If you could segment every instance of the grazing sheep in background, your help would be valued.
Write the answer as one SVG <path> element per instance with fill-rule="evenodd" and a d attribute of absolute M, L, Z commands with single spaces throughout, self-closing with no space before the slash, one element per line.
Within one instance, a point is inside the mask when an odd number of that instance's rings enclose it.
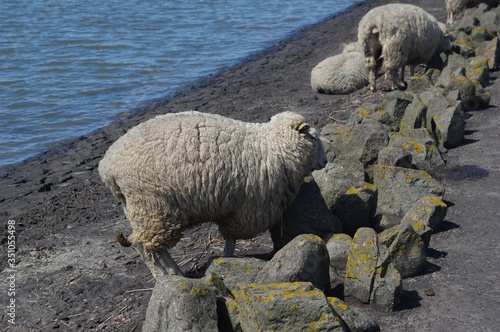
<path fill-rule="evenodd" d="M 206 222 L 215 222 L 226 241 L 224 255 L 233 255 L 235 240 L 252 238 L 270 228 L 281 219 L 282 212 L 295 198 L 305 177 L 326 165 L 327 161 L 323 146 L 315 129 L 306 124 L 303 116 L 288 111 L 274 115 L 268 123 L 247 123 L 212 114 L 191 111 L 181 113 L 162 115 L 134 127 L 111 146 L 99 164 L 99 174 L 104 182 L 121 202 L 133 230 L 132 234 L 122 241 L 138 244 L 142 256 L 156 277 L 157 267 L 161 273 L 183 274 L 180 269 L 167 251 L 181 239 L 183 231 Z"/>
<path fill-rule="evenodd" d="M 444 24 L 438 23 L 434 17 L 419 7 L 407 4 L 389 4 L 371 9 L 361 20 L 358 27 L 358 40 L 363 50 L 365 58 L 365 65 L 369 71 L 370 88 L 374 91 L 376 87 L 375 83 L 379 58 L 382 58 L 382 67 L 387 78 L 392 84 L 391 88 L 404 87 L 404 67 L 410 64 L 410 76 L 414 75 L 414 67 L 419 64 L 426 64 L 436 52 L 442 52 L 451 49 L 451 44 Z M 397 76 L 400 69 L 401 71 L 400 77 Z"/>
<path fill-rule="evenodd" d="M 311 84 L 313 91 L 321 93 L 338 94 L 347 94 L 368 85 L 368 72 L 364 65 L 364 59 L 361 53 L 355 52 L 349 52 L 327 58 L 314 67 L 311 72 Z"/>
<path fill-rule="evenodd" d="M 481 3 L 485 3 L 496 6 L 499 4 L 499 0 L 445 0 L 446 7 L 447 13 L 447 23 L 450 25 L 454 23 L 455 16 L 459 14 L 464 8 L 468 7 L 472 7 L 477 5 Z"/>

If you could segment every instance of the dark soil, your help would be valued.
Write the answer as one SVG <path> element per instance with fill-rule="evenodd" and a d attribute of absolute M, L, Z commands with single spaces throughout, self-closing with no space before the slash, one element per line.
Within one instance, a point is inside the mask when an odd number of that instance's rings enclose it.
<path fill-rule="evenodd" d="M 117 201 L 104 186 L 97 175 L 97 165 L 110 144 L 132 127 L 159 114 L 194 109 L 248 121 L 265 122 L 276 113 L 288 110 L 303 113 L 319 130 L 326 122 L 343 122 L 357 106 L 366 101 L 380 102 L 386 92 L 369 93 L 366 88 L 345 96 L 324 95 L 313 93 L 310 87 L 310 71 L 321 60 L 341 52 L 344 44 L 355 40 L 357 23 L 368 10 L 379 5 L 394 2 L 409 2 L 421 6 L 442 21 L 446 18 L 444 1 L 428 0 L 402 1 L 368 1 L 322 23 L 304 28 L 291 37 L 223 72 L 212 75 L 169 98 L 142 109 L 135 110 L 125 119 L 72 141 L 60 143 L 52 149 L 3 172 L 0 178 L 0 234 L 1 302 L 0 325 L 10 331 L 83 330 L 104 330 L 137 331 L 141 329 L 154 280 L 146 267 L 131 248 L 122 248 L 115 240 L 115 231 L 130 234 L 130 228 Z M 464 145 L 447 153 L 448 167 L 441 179 L 448 188 L 446 198 L 450 206 L 445 227 L 432 237 L 428 268 L 425 275 L 404 280 L 405 298 L 403 311 L 384 315 L 372 313 L 386 331 L 498 331 L 500 256 L 498 244 L 500 195 L 499 184 L 500 116 L 496 107 L 474 113 L 467 123 L 468 133 Z M 185 238 L 170 252 L 190 276 L 199 276 L 209 258 L 222 253 L 222 244 L 215 227 L 208 224 L 185 233 Z M 264 255 L 273 249 L 268 235 L 264 234 L 253 240 L 238 243 L 237 255 Z M 8 235 L 16 236 L 16 264 L 10 268 L 7 258 Z M 493 93 L 492 105 L 500 105 L 500 84 L 495 81 L 489 89 Z M 7 306 L 15 298 L 15 325 L 8 324 Z M 15 227 L 8 234 L 8 223 Z"/>

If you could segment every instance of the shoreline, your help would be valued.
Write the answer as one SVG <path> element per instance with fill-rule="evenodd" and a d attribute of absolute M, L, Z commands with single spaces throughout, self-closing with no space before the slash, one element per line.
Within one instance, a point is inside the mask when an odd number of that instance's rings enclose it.
<path fill-rule="evenodd" d="M 143 263 L 130 248 L 123 248 L 115 242 L 115 231 L 129 233 L 130 228 L 121 208 L 98 177 L 97 166 L 108 146 L 130 128 L 157 115 L 191 109 L 218 114 L 246 121 L 266 121 L 274 114 L 287 110 L 302 113 L 319 130 L 327 121 L 343 121 L 364 101 L 376 102 L 384 97 L 384 92 L 371 93 L 365 88 L 347 95 L 336 96 L 313 93 L 309 82 L 311 69 L 326 57 L 341 53 L 343 45 L 355 39 L 357 22 L 371 8 L 388 3 L 401 2 L 393 0 L 368 0 L 318 23 L 300 28 L 291 36 L 237 64 L 203 79 L 151 105 L 134 110 L 126 117 L 112 124 L 75 139 L 61 142 L 49 150 L 28 159 L 0 174 L 2 221 L 14 220 L 17 239 L 17 327 L 27 331 L 57 328 L 76 330 L 140 330 L 154 281 Z M 410 298 L 416 292 L 425 298 L 409 309 L 385 315 L 377 320 L 385 330 L 410 331 L 414 328 L 423 331 L 445 330 L 450 319 L 449 301 L 455 301 L 452 308 L 459 314 L 468 313 L 465 299 L 459 305 L 463 246 L 470 246 L 481 238 L 470 239 L 474 232 L 463 234 L 469 227 L 463 217 L 474 218 L 474 210 L 467 207 L 469 197 L 463 194 L 470 184 L 444 177 L 447 186 L 451 188 L 449 200 L 453 202 L 449 215 L 459 228 L 437 234 L 432 243 L 436 257 L 441 252 L 450 253 L 449 258 L 430 257 L 433 264 L 442 266 L 442 270 L 406 281 L 405 288 Z M 213 245 L 206 250 L 199 246 L 212 231 L 208 225 L 185 233 L 185 238 L 192 238 L 180 243 L 171 256 L 186 257 L 186 266 L 197 267 L 211 256 L 221 255 L 218 247 Z M 477 149 L 473 143 L 449 151 L 447 155 L 451 167 L 457 167 L 469 159 Z M 444 1 L 417 0 L 407 2 L 422 6 L 440 21 L 446 21 Z M 262 238 L 246 243 L 242 255 L 269 253 L 269 239 Z M 472 134 L 483 138 L 480 117 L 493 116 L 495 108 L 474 115 L 467 130 L 475 129 Z M 475 265 L 466 269 L 467 288 L 475 278 Z M 473 183 L 475 194 L 487 189 L 484 183 L 477 181 Z M 486 228 L 499 214 L 491 213 L 482 223 Z M 436 297 L 424 297 L 423 291 L 429 288 L 436 290 Z M 6 258 L 2 251 L 0 255 L 0 265 L 5 272 Z M 6 226 L 0 229 L 0 242 L 6 240 Z M 457 283 L 449 292 L 446 288 L 448 279 Z M 496 85 L 494 101 L 500 103 L 500 93 Z M 0 316 L 5 323 L 8 319 L 3 310 Z M 428 320 L 427 326 L 414 326 L 415 321 L 421 324 Z M 494 258 L 495 250 L 490 250 L 490 257 Z M 481 315 L 477 308 L 472 314 Z M 3 284 L 0 293 L 6 294 Z"/>
<path fill-rule="evenodd" d="M 19 166 L 32 159 L 36 159 L 41 155 L 55 149 L 60 148 L 82 137 L 88 136 L 102 129 L 110 126 L 123 119 L 134 116 L 144 110 L 171 99 L 181 94 L 188 88 L 202 88 L 211 78 L 245 65 L 270 53 L 278 51 L 282 44 L 292 42 L 296 35 L 303 31 L 311 29 L 348 11 L 352 8 L 359 5 L 359 3 L 353 3 L 347 8 L 334 14 L 329 15 L 314 23 L 306 24 L 290 31 L 277 41 L 259 50 L 254 51 L 247 55 L 235 60 L 235 62 L 226 65 L 214 72 L 200 77 L 192 83 L 176 88 L 171 92 L 164 96 L 147 99 L 138 106 L 122 112 L 126 114 L 124 117 L 118 118 L 107 125 L 93 129 L 88 132 L 76 137 L 71 137 L 47 144 L 47 148 L 12 164 L 7 164 L 0 167 L 0 178 L 5 174 L 14 170 Z M 360 1 L 368 2 L 372 0 L 362 0 Z"/>

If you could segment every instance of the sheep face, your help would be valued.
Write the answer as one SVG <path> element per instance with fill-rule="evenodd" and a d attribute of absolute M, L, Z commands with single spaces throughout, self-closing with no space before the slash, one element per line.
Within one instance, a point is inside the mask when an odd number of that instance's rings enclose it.
<path fill-rule="evenodd" d="M 321 169 L 325 167 L 327 163 L 327 158 L 324 147 L 320 138 L 319 134 L 316 129 L 310 128 L 304 136 L 313 144 L 313 150 L 317 152 L 315 154 L 316 158 L 313 161 L 312 167 L 312 171 Z"/>

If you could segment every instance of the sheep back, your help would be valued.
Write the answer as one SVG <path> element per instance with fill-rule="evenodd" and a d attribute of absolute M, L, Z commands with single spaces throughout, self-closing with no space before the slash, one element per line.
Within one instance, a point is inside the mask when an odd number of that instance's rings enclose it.
<path fill-rule="evenodd" d="M 357 52 L 347 52 L 327 58 L 314 67 L 311 72 L 311 84 L 313 91 L 322 93 L 339 94 L 346 94 L 357 90 L 368 84 L 368 72 L 365 67 L 362 54 Z"/>
<path fill-rule="evenodd" d="M 443 51 L 450 47 L 449 41 L 435 18 L 419 7 L 408 4 L 389 4 L 371 9 L 361 20 L 358 27 L 358 40 L 365 55 L 365 64 L 370 71 L 376 68 L 379 56 L 383 59 L 382 66 L 386 72 L 390 72 L 391 76 L 397 75 L 397 71 L 407 65 L 426 64 L 437 51 Z"/>
<path fill-rule="evenodd" d="M 166 249 L 173 247 L 182 236 L 182 231 L 202 223 L 211 221 L 217 224 L 224 237 L 235 239 L 251 238 L 265 231 L 281 218 L 282 210 L 291 203 L 297 194 L 303 178 L 311 173 L 316 153 L 310 140 L 296 129 L 305 119 L 300 115 L 289 112 L 277 114 L 267 123 L 247 123 L 215 115 L 191 111 L 181 113 L 162 115 L 134 127 L 111 146 L 98 166 L 100 176 L 116 197 L 122 201 L 125 212 L 134 230 L 129 239 L 133 242 L 140 242 L 147 250 Z"/>

